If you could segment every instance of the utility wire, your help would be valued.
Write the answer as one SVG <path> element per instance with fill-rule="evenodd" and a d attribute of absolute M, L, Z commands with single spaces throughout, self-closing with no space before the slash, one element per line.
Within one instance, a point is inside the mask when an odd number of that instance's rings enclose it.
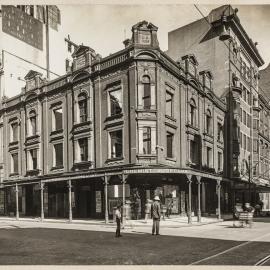
<path fill-rule="evenodd" d="M 2 50 L 8 54 L 13 56 L 23 61 L 33 65 L 43 70 L 47 71 L 47 69 L 32 62 L 16 55 L 12 53 L 5 50 Z M 49 70 L 50 73 L 55 75 L 59 77 L 60 77 L 60 75 L 55 73 L 55 72 Z"/>

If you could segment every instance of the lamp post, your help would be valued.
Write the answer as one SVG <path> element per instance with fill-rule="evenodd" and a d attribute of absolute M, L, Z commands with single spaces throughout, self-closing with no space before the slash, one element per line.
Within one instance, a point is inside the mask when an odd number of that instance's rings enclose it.
<path fill-rule="evenodd" d="M 251 155 L 249 155 L 248 158 L 248 163 L 249 161 L 248 166 L 248 174 L 249 190 L 249 203 L 251 203 L 251 175 L 252 171 L 251 160 Z"/>

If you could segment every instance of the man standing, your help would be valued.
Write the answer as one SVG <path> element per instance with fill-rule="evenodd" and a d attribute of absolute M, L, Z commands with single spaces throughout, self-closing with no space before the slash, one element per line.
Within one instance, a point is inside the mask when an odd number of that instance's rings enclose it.
<path fill-rule="evenodd" d="M 122 235 L 120 233 L 120 228 L 121 218 L 121 214 L 120 207 L 121 209 L 120 205 L 118 205 L 115 213 L 117 226 L 116 233 L 116 237 L 121 237 Z"/>
<path fill-rule="evenodd" d="M 159 226 L 161 214 L 160 204 L 159 201 L 160 201 L 159 196 L 155 196 L 154 200 L 154 204 L 153 202 L 151 209 L 153 221 L 152 234 L 153 236 L 156 232 L 156 235 L 159 235 Z"/>

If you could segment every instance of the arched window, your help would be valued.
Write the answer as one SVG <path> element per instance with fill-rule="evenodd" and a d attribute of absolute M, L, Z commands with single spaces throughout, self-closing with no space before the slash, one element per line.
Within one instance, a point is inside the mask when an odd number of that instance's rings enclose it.
<path fill-rule="evenodd" d="M 31 137 L 32 136 L 36 135 L 37 129 L 37 121 L 36 112 L 33 110 L 32 109 L 29 113 L 29 128 L 28 133 Z"/>
<path fill-rule="evenodd" d="M 190 124 L 193 126 L 197 125 L 196 124 L 196 104 L 194 100 L 192 98 L 190 101 L 189 115 L 190 119 L 188 120 L 190 120 Z"/>
<path fill-rule="evenodd" d="M 210 110 L 208 109 L 206 112 L 206 130 L 207 134 L 211 134 L 212 124 L 212 118 Z"/>
<path fill-rule="evenodd" d="M 145 76 L 147 75 L 143 76 L 142 80 L 143 86 L 142 103 L 144 109 L 150 109 L 151 107 L 151 91 L 150 80 L 149 76 Z"/>
<path fill-rule="evenodd" d="M 87 97 L 85 93 L 81 93 L 80 95 L 79 93 L 78 99 L 79 115 L 80 123 L 86 122 L 87 120 Z"/>

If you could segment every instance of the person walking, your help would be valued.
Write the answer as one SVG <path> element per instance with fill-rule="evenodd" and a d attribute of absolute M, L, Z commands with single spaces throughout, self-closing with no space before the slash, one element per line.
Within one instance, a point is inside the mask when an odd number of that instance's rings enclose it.
<path fill-rule="evenodd" d="M 154 200 L 154 204 L 153 202 L 151 209 L 153 221 L 152 234 L 152 235 L 157 234 L 155 235 L 159 235 L 159 227 L 161 214 L 160 203 L 159 203 L 160 201 L 159 196 L 155 196 Z"/>
<path fill-rule="evenodd" d="M 115 238 L 116 237 L 122 237 L 121 233 L 120 235 L 121 223 L 121 210 L 120 212 L 121 207 L 122 206 L 118 205 L 115 213 L 116 221 L 117 225 Z"/>
<path fill-rule="evenodd" d="M 145 205 L 145 223 L 147 223 L 147 221 L 151 214 L 151 200 L 147 199 L 147 203 Z"/>

